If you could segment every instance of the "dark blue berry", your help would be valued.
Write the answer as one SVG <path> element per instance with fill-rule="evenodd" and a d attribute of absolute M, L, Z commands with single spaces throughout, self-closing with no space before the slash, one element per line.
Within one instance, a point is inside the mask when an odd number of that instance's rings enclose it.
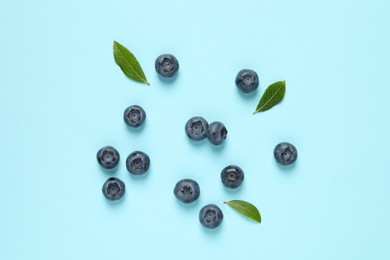
<path fill-rule="evenodd" d="M 171 77 L 175 75 L 179 68 L 179 64 L 178 61 L 173 55 L 169 54 L 164 54 L 157 57 L 157 58 L 155 62 L 155 68 L 157 73 L 165 77 Z"/>
<path fill-rule="evenodd" d="M 198 199 L 200 195 L 200 190 L 199 186 L 197 182 L 191 179 L 183 179 L 176 183 L 173 191 L 176 198 L 185 203 L 191 203 Z"/>
<path fill-rule="evenodd" d="M 185 132 L 188 137 L 192 140 L 196 141 L 200 141 L 206 138 L 206 134 L 208 127 L 209 126 L 207 121 L 204 118 L 197 116 L 188 120 L 185 126 Z"/>
<path fill-rule="evenodd" d="M 136 127 L 140 127 L 144 122 L 146 118 L 146 114 L 143 108 L 137 105 L 132 105 L 125 109 L 123 117 L 124 121 L 128 126 L 138 128 Z"/>
<path fill-rule="evenodd" d="M 150 164 L 150 160 L 149 156 L 145 153 L 140 151 L 134 151 L 127 157 L 126 164 L 127 170 L 132 174 L 137 175 L 141 175 L 145 173 L 149 168 Z"/>
<path fill-rule="evenodd" d="M 239 71 L 236 77 L 235 81 L 236 85 L 241 91 L 245 93 L 249 93 L 254 91 L 258 88 L 259 84 L 259 79 L 257 74 L 255 71 L 247 69 L 242 69 L 244 70 Z"/>
<path fill-rule="evenodd" d="M 228 188 L 230 188 L 234 189 L 239 187 L 242 183 L 244 179 L 244 174 L 241 168 L 235 165 L 229 165 L 222 170 L 221 175 L 222 184 Z"/>
<path fill-rule="evenodd" d="M 221 223 L 223 219 L 223 214 L 220 208 L 217 206 L 213 204 L 208 204 L 201 209 L 199 213 L 199 220 L 201 224 L 205 227 L 210 229 L 214 229 L 218 227 Z"/>
<path fill-rule="evenodd" d="M 125 191 L 125 185 L 123 181 L 117 178 L 113 177 L 111 177 L 103 184 L 102 191 L 104 196 L 109 200 L 119 200 L 124 195 Z"/>
<path fill-rule="evenodd" d="M 284 142 L 277 144 L 274 150 L 274 156 L 277 162 L 282 165 L 289 165 L 295 162 L 298 156 L 297 150 L 295 146 L 287 142 Z"/>
<path fill-rule="evenodd" d="M 211 143 L 215 145 L 219 145 L 223 143 L 225 140 L 227 136 L 228 131 L 227 130 L 223 123 L 216 121 L 217 122 L 212 122 L 209 126 L 206 133 L 207 138 Z"/>
<path fill-rule="evenodd" d="M 118 152 L 114 147 L 110 146 L 108 146 L 101 148 L 97 153 L 97 160 L 100 165 L 104 168 L 107 169 L 111 169 L 115 168 L 118 164 L 120 159 L 120 156 Z"/>

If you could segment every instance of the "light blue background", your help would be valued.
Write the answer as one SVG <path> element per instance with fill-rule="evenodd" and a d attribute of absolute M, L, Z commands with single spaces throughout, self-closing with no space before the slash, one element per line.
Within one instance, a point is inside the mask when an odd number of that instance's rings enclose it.
<path fill-rule="evenodd" d="M 302 1 L 207 1 L 151 0 L 127 1 L 53 1 L 1 0 L 0 5 L 0 142 L 1 146 L 0 167 L 0 259 L 336 259 L 389 259 L 390 170 L 389 104 L 390 32 L 390 1 Z M 184 123 L 194 115 L 204 116 L 209 122 L 217 120 L 224 122 L 229 132 L 225 145 L 217 149 L 206 142 L 195 146 L 184 134 Z M 140 84 L 126 78 L 114 62 L 112 51 L 113 39 L 133 50 L 152 86 Z M 251 115 L 268 84 L 285 79 L 287 83 L 286 97 L 281 104 L 262 114 Z M 182 206 L 174 197 L 172 191 L 176 182 L 185 176 L 199 181 L 202 194 L 196 205 Z M 152 162 L 150 170 L 144 178 L 133 178 L 127 173 L 124 162 L 128 154 L 137 149 L 148 152 Z M 234 84 L 235 75 L 242 68 L 253 68 L 260 75 L 261 86 L 254 96 L 241 96 Z M 154 59 L 162 53 L 173 53 L 181 65 L 177 79 L 167 83 L 154 72 Z M 222 208 L 225 218 L 221 227 L 213 232 L 204 229 L 198 222 L 198 211 L 206 203 L 215 203 Z M 280 168 L 273 158 L 273 148 L 280 141 L 290 141 L 299 149 L 299 160 L 293 168 Z M 223 188 L 219 178 L 220 170 L 228 164 L 238 164 L 245 171 L 246 179 L 240 190 L 232 192 Z M 113 173 L 104 172 L 96 162 L 96 151 L 104 145 L 114 145 L 123 157 L 118 170 Z M 101 185 L 110 175 L 122 178 L 127 186 L 125 197 L 120 203 L 109 203 L 101 194 Z M 122 111 L 133 103 L 143 106 L 147 113 L 146 126 L 140 131 L 131 131 L 123 124 Z M 259 225 L 243 217 L 222 203 L 232 199 L 244 199 L 257 205 L 264 221 Z"/>

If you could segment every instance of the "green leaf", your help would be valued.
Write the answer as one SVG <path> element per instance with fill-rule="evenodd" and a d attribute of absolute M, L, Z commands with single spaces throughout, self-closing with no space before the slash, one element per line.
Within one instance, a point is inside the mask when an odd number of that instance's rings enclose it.
<path fill-rule="evenodd" d="M 121 69 L 126 76 L 136 81 L 140 82 L 145 83 L 148 85 L 150 85 L 147 80 L 143 71 L 137 59 L 136 58 L 127 48 L 115 41 L 114 40 L 113 46 L 114 58 L 117 64 Z"/>
<path fill-rule="evenodd" d="M 279 81 L 272 84 L 266 89 L 258 104 L 256 108 L 256 110 L 253 114 L 260 112 L 262 112 L 268 110 L 277 104 L 281 102 L 284 96 L 286 88 L 286 82 L 285 80 L 283 81 Z"/>
<path fill-rule="evenodd" d="M 248 202 L 241 200 L 234 200 L 227 202 L 223 202 L 239 212 L 245 216 L 250 218 L 257 222 L 261 223 L 261 217 L 259 212 L 257 208 L 252 204 Z"/>

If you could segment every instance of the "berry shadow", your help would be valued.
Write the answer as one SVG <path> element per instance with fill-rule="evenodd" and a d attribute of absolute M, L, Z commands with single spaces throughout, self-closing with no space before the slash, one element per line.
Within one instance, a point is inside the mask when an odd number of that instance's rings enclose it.
<path fill-rule="evenodd" d="M 111 169 L 107 169 L 102 167 L 99 167 L 100 171 L 104 173 L 105 174 L 114 174 L 118 171 L 119 165 L 117 165 L 117 166 Z"/>
<path fill-rule="evenodd" d="M 121 199 L 112 201 L 105 198 L 104 199 L 104 195 L 103 198 L 106 202 L 106 204 L 110 207 L 116 207 L 118 205 L 123 204 L 126 198 L 126 191 L 124 195 Z"/>
<path fill-rule="evenodd" d="M 198 199 L 195 201 L 191 203 L 184 203 L 177 199 L 176 200 L 177 205 L 186 209 L 193 209 L 195 210 L 197 206 L 198 204 L 199 206 L 199 199 Z"/>
<path fill-rule="evenodd" d="M 143 174 L 139 175 L 134 175 L 136 174 L 127 173 L 130 175 L 131 179 L 136 181 L 139 180 L 144 180 L 148 178 L 149 178 L 150 173 L 149 172 L 150 168 L 148 171 Z"/>
<path fill-rule="evenodd" d="M 242 98 L 247 99 L 252 99 L 256 96 L 257 96 L 258 91 L 257 89 L 254 91 L 249 93 L 245 93 L 240 90 L 237 88 L 236 90 Z"/>
<path fill-rule="evenodd" d="M 179 76 L 180 73 L 178 71 L 174 76 L 170 77 L 165 77 L 159 74 L 158 75 L 159 80 L 162 84 L 167 86 L 172 84 L 175 80 L 176 81 Z"/>
<path fill-rule="evenodd" d="M 220 152 L 224 149 L 225 145 L 226 142 L 224 141 L 223 143 L 219 145 L 215 145 L 211 144 L 213 152 L 218 153 L 222 153 Z"/>
<path fill-rule="evenodd" d="M 223 220 L 221 224 L 216 228 L 214 229 L 210 229 L 205 227 L 200 224 L 199 224 L 201 229 L 204 234 L 216 236 L 217 234 L 221 233 L 222 226 L 224 225 L 224 221 L 226 220 Z"/>
<path fill-rule="evenodd" d="M 125 126 L 127 130 L 128 131 L 133 134 L 137 134 L 141 132 L 146 127 L 144 126 L 148 123 L 145 121 L 141 126 L 137 127 L 132 127 L 125 124 Z"/>
<path fill-rule="evenodd" d="M 189 142 L 192 146 L 197 147 L 203 146 L 207 143 L 208 143 L 207 139 L 206 138 L 202 140 L 198 141 L 195 141 L 188 138 L 185 138 L 188 140 L 188 144 Z"/>
<path fill-rule="evenodd" d="M 285 172 L 291 172 L 294 168 L 295 170 L 297 162 L 292 163 L 294 164 L 286 165 L 282 165 L 276 162 L 275 163 L 279 169 Z"/>
<path fill-rule="evenodd" d="M 222 184 L 221 184 L 226 192 L 230 194 L 236 194 L 240 192 L 241 192 L 242 188 L 243 190 L 244 183 L 242 183 L 239 187 L 235 188 L 229 188 L 225 186 Z"/>

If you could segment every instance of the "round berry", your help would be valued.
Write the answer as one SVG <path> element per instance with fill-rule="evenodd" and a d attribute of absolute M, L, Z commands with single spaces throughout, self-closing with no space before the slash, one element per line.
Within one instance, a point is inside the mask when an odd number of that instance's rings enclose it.
<path fill-rule="evenodd" d="M 298 156 L 297 150 L 295 146 L 287 142 L 284 142 L 277 144 L 274 150 L 274 156 L 277 162 L 282 165 L 289 165 L 295 162 Z"/>
<path fill-rule="evenodd" d="M 175 185 L 173 193 L 177 199 L 185 203 L 191 203 L 198 199 L 200 195 L 200 190 L 199 186 L 197 182 L 191 179 L 182 179 Z"/>
<path fill-rule="evenodd" d="M 112 177 L 108 179 L 107 180 L 103 185 L 102 189 L 103 195 L 109 200 L 113 200 L 111 201 L 118 200 L 123 197 L 123 196 L 125 192 L 125 185 L 123 181 L 117 178 L 113 177 Z"/>
<path fill-rule="evenodd" d="M 146 118 L 146 114 L 143 108 L 137 105 L 132 105 L 125 109 L 123 117 L 124 121 L 128 126 L 136 128 L 141 126 L 144 122 Z"/>
<path fill-rule="evenodd" d="M 242 183 L 244 179 L 244 174 L 241 168 L 235 165 L 229 165 L 222 170 L 221 175 L 222 184 L 228 188 L 234 189 L 239 187 Z"/>
<path fill-rule="evenodd" d="M 145 153 L 140 151 L 134 151 L 127 157 L 126 164 L 127 170 L 132 174 L 137 175 L 141 175 L 145 173 L 149 168 L 150 164 L 150 160 L 149 156 Z"/>
<path fill-rule="evenodd" d="M 179 64 L 177 59 L 173 55 L 169 54 L 165 54 L 158 56 L 155 62 L 155 68 L 156 72 L 162 76 L 167 77 L 171 77 L 175 75 L 179 68 Z"/>
<path fill-rule="evenodd" d="M 185 126 L 185 132 L 186 134 L 191 140 L 196 141 L 200 141 L 206 138 L 206 134 L 209 124 L 203 117 L 197 116 L 188 120 Z"/>
<path fill-rule="evenodd" d="M 199 220 L 201 224 L 205 227 L 210 229 L 214 229 L 218 227 L 221 223 L 223 219 L 223 214 L 220 208 L 217 206 L 213 204 L 208 204 L 201 209 L 199 213 Z"/>
<path fill-rule="evenodd" d="M 111 169 L 115 168 L 118 164 L 120 159 L 120 156 L 118 152 L 114 147 L 110 146 L 108 146 L 101 148 L 97 153 L 97 160 L 100 165 L 104 168 L 107 169 Z"/>
<path fill-rule="evenodd" d="M 223 143 L 225 140 L 227 136 L 228 131 L 227 130 L 223 123 L 217 121 L 211 123 L 208 128 L 206 134 L 207 139 L 213 144 L 215 145 L 219 145 Z"/>
<path fill-rule="evenodd" d="M 257 74 L 255 71 L 247 69 L 242 69 L 244 70 L 239 71 L 236 77 L 235 81 L 236 85 L 239 89 L 240 90 L 245 93 L 249 93 L 254 91 L 258 88 L 259 84 L 259 79 Z"/>

